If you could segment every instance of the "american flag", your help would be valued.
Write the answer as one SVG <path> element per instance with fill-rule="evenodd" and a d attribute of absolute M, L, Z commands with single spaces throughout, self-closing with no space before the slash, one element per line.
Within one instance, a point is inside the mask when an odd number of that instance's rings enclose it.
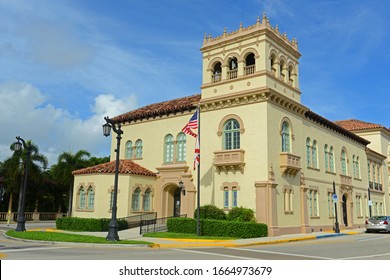
<path fill-rule="evenodd" d="M 200 160 L 200 152 L 199 141 L 199 137 L 196 137 L 196 143 L 194 157 L 194 170 L 197 170 L 195 169 L 199 166 Z"/>
<path fill-rule="evenodd" d="M 190 135 L 194 137 L 197 137 L 197 134 L 192 131 L 193 130 L 198 129 L 198 120 L 199 110 L 196 110 L 196 111 L 187 124 L 183 127 L 182 132 L 183 132 Z"/>

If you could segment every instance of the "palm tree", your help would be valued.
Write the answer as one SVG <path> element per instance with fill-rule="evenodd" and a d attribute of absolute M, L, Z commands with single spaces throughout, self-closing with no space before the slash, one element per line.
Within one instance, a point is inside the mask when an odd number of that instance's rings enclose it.
<path fill-rule="evenodd" d="M 9 212 L 12 211 L 12 204 L 13 194 L 17 193 L 20 188 L 22 180 L 21 179 L 23 175 L 25 160 L 26 162 L 27 152 L 25 148 L 19 151 L 15 150 L 15 145 L 14 143 L 9 147 L 13 152 L 12 156 L 4 161 L 3 166 L 5 180 L 6 192 L 10 193 L 9 206 Z M 39 147 L 30 140 L 25 142 L 30 148 L 30 154 L 28 179 L 29 185 L 38 185 L 42 177 L 42 169 L 46 169 L 48 164 L 47 157 L 39 153 Z"/>
<path fill-rule="evenodd" d="M 68 216 L 71 216 L 73 196 L 73 191 L 74 177 L 72 171 L 89 166 L 88 165 L 88 158 L 91 156 L 89 152 L 85 150 L 80 150 L 74 154 L 70 152 L 64 152 L 59 155 L 57 164 L 54 166 L 52 168 L 53 175 L 56 180 L 69 187 L 69 203 Z"/>

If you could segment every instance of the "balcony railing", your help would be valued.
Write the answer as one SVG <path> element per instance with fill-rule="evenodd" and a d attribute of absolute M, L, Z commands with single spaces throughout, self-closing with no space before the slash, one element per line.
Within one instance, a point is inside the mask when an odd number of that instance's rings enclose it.
<path fill-rule="evenodd" d="M 237 170 L 243 173 L 245 163 L 244 158 L 245 151 L 241 149 L 238 149 L 234 150 L 228 150 L 218 151 L 214 152 L 214 159 L 213 163 L 216 168 L 216 170 L 218 174 L 222 171 L 226 173 L 230 172 L 231 170 L 234 174 Z"/>
<path fill-rule="evenodd" d="M 245 75 L 250 75 L 254 74 L 255 70 L 255 64 L 253 65 L 246 66 L 245 65 L 244 70 Z"/>
<path fill-rule="evenodd" d="M 373 189 L 373 182 L 369 181 L 369 188 L 372 189 Z"/>
<path fill-rule="evenodd" d="M 300 157 L 289 153 L 281 153 L 280 156 L 280 167 L 283 174 L 286 174 L 295 176 L 297 173 L 297 172 L 301 170 Z"/>
<path fill-rule="evenodd" d="M 350 176 L 345 175 L 341 174 L 340 175 L 340 184 L 343 186 L 352 186 L 352 177 Z"/>
<path fill-rule="evenodd" d="M 232 70 L 228 70 L 227 75 L 228 75 L 228 79 L 236 79 L 238 75 L 238 70 L 236 69 Z"/>
<path fill-rule="evenodd" d="M 216 73 L 212 75 L 212 81 L 213 83 L 220 82 L 221 80 L 221 73 Z"/>

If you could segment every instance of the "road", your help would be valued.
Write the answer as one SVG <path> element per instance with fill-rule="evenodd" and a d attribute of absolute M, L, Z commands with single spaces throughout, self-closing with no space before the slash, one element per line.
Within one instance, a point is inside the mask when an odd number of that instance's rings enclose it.
<path fill-rule="evenodd" d="M 343 236 L 296 242 L 246 247 L 227 247 L 183 248 L 158 249 L 143 247 L 100 245 L 55 244 L 35 243 L 12 240 L 0 236 L 0 259 L 7 260 L 252 260 L 365 260 L 390 260 L 390 234 L 363 234 Z"/>

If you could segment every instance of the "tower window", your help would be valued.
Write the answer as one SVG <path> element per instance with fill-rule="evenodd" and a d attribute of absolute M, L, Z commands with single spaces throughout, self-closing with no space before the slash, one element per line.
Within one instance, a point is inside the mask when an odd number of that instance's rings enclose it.
<path fill-rule="evenodd" d="M 213 68 L 212 81 L 213 83 L 221 81 L 222 67 L 220 62 L 219 62 L 215 64 Z"/>
<path fill-rule="evenodd" d="M 246 66 L 244 67 L 244 71 L 245 75 L 249 75 L 254 74 L 255 70 L 255 55 L 252 53 L 251 53 L 247 55 L 245 61 Z"/>
<path fill-rule="evenodd" d="M 235 79 L 237 78 L 238 70 L 237 68 L 238 66 L 237 58 L 234 57 L 229 60 L 229 69 L 227 74 L 229 79 Z"/>

